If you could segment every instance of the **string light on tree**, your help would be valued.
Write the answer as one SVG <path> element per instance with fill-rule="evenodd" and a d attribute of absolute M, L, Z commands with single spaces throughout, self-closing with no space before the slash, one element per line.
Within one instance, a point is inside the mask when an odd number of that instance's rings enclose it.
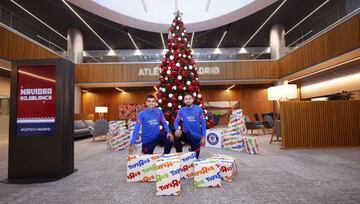
<path fill-rule="evenodd" d="M 191 38 L 191 36 L 187 34 L 184 24 L 181 19 L 182 14 L 178 11 L 175 16 L 169 29 L 169 37 L 165 45 L 167 48 L 164 58 L 160 66 L 160 74 L 158 87 L 158 91 L 157 95 L 159 106 L 163 111 L 167 122 L 169 122 L 169 127 L 173 129 L 173 123 L 175 119 L 177 111 L 183 104 L 184 95 L 188 92 L 194 96 L 194 104 L 198 104 L 199 106 L 203 107 L 201 94 L 200 93 L 198 75 L 194 59 L 192 59 L 192 50 L 189 42 Z M 207 121 L 207 126 L 211 127 L 213 123 L 211 121 Z"/>

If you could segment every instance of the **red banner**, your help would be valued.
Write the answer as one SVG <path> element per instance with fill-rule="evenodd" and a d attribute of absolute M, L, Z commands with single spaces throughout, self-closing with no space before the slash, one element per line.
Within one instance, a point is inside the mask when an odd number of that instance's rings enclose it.
<path fill-rule="evenodd" d="M 55 136 L 55 126 L 56 106 L 55 102 L 56 92 L 56 66 L 30 66 L 26 67 L 19 67 L 18 70 L 17 104 L 17 136 Z"/>

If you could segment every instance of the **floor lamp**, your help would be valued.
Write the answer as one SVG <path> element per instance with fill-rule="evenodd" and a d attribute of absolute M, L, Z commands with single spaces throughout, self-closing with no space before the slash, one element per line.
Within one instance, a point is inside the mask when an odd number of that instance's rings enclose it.
<path fill-rule="evenodd" d="M 99 113 L 100 120 L 101 118 L 102 120 L 104 116 L 105 115 L 103 114 L 108 112 L 108 107 L 100 106 L 96 106 L 95 109 L 95 113 Z"/>
<path fill-rule="evenodd" d="M 275 113 L 276 117 L 274 124 L 274 128 L 272 132 L 272 135 L 270 140 L 270 144 L 272 143 L 276 128 L 280 128 L 278 127 L 277 126 L 277 121 L 279 120 L 280 108 L 280 101 L 285 101 L 289 99 L 297 98 L 297 85 L 293 84 L 287 84 L 283 85 L 275 86 L 268 88 L 267 92 L 268 94 L 268 100 L 275 101 L 276 101 L 277 111 L 279 113 Z M 279 140 L 279 136 L 277 133 L 277 140 L 275 141 L 281 141 Z"/>

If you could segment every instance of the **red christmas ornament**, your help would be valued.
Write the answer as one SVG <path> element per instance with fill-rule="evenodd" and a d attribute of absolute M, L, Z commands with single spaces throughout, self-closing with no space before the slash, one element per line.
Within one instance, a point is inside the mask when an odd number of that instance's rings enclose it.
<path fill-rule="evenodd" d="M 189 86 L 188 88 L 189 92 L 193 93 L 194 91 L 195 93 L 195 87 L 193 86 Z"/>
<path fill-rule="evenodd" d="M 187 77 L 188 73 L 187 71 L 183 70 L 181 73 L 181 75 L 183 78 Z"/>

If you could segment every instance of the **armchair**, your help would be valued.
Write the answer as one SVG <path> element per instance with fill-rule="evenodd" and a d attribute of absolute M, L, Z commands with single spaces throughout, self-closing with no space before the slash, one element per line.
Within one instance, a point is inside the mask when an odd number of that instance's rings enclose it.
<path fill-rule="evenodd" d="M 107 136 L 108 130 L 109 130 L 109 126 L 108 122 L 104 119 L 99 119 L 97 120 L 96 121 L 94 127 L 89 126 L 90 132 L 90 133 L 93 137 L 93 141 L 95 141 L 95 137 L 100 136 L 101 139 L 101 136 Z"/>

